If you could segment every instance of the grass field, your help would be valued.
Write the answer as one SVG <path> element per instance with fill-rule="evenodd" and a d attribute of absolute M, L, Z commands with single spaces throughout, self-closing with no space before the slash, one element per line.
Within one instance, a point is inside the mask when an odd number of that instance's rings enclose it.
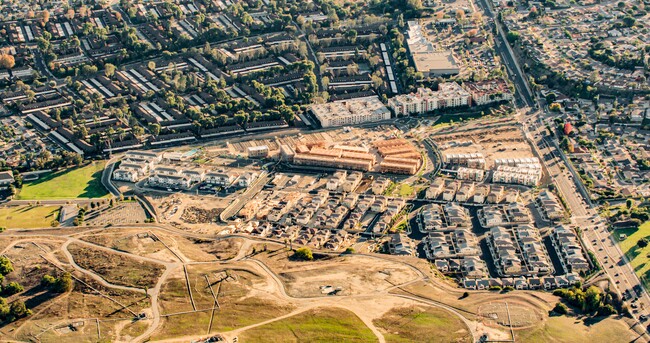
<path fill-rule="evenodd" d="M 25 182 L 16 199 L 21 200 L 59 199 L 78 198 L 91 198 L 106 197 L 108 193 L 101 183 L 101 177 L 105 164 L 104 162 L 94 162 L 86 166 L 78 168 L 65 170 L 48 174 L 32 182 Z"/>
<path fill-rule="evenodd" d="M 0 208 L 0 226 L 10 229 L 15 228 L 31 228 L 50 227 L 53 220 L 58 220 L 60 208 L 60 206 L 34 206 L 24 205 L 26 206 L 6 207 Z"/>
<path fill-rule="evenodd" d="M 402 197 L 407 197 L 412 195 L 414 191 L 414 189 L 411 185 L 407 184 L 402 184 L 400 187 L 399 191 L 399 195 Z"/>
<path fill-rule="evenodd" d="M 632 342 L 636 336 L 628 329 L 623 321 L 607 318 L 586 326 L 583 322 L 572 317 L 559 316 L 557 317 L 551 317 L 541 325 L 532 329 L 520 330 L 515 330 L 516 342 L 536 343 L 559 342 L 574 343 L 609 342 L 613 343 L 618 342 Z"/>
<path fill-rule="evenodd" d="M 650 290 L 650 246 L 646 246 L 645 248 L 641 248 L 636 244 L 640 239 L 646 237 L 650 238 L 650 222 L 646 222 L 637 229 L 623 229 L 614 231 L 614 236 L 618 241 L 620 234 L 626 234 L 627 238 L 619 242 L 621 250 L 625 253 L 636 273 L 641 279 L 646 287 Z"/>
<path fill-rule="evenodd" d="M 472 342 L 471 336 L 460 319 L 445 311 L 440 309 L 429 307 L 418 307 L 395 308 L 385 314 L 381 318 L 374 321 L 374 324 L 381 329 L 387 342 L 421 342 L 425 337 L 430 338 L 436 337 L 434 341 L 445 342 Z"/>
<path fill-rule="evenodd" d="M 335 308 L 323 308 L 309 311 L 281 320 L 248 330 L 239 335 L 239 340 L 243 342 L 377 342 L 376 338 L 370 329 L 354 314 L 346 310 Z"/>

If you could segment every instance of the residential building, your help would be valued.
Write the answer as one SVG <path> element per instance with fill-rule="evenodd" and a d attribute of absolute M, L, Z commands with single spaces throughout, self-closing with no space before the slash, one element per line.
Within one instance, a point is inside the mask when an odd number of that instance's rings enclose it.
<path fill-rule="evenodd" d="M 456 82 L 449 82 L 447 83 L 439 83 L 437 92 L 427 88 L 418 88 L 416 93 L 401 95 L 391 98 L 388 102 L 389 106 L 396 114 L 401 115 L 420 114 L 444 108 L 464 106 L 470 106 L 470 94 L 465 90 Z"/>
<path fill-rule="evenodd" d="M 391 119 L 391 113 L 377 96 L 357 99 L 353 99 L 345 100 L 323 104 L 317 104 L 311 105 L 310 110 L 319 122 L 322 127 L 331 127 L 360 124 Z"/>

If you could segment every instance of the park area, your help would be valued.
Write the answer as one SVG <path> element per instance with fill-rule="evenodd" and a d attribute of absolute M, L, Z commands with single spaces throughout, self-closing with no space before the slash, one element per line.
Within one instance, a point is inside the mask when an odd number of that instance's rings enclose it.
<path fill-rule="evenodd" d="M 97 198 L 106 197 L 108 193 L 101 183 L 102 172 L 105 166 L 105 162 L 92 162 L 86 166 L 49 173 L 34 181 L 24 183 L 22 188 L 16 198 L 18 200 L 36 200 L 59 199 L 88 198 Z"/>
<path fill-rule="evenodd" d="M 37 228 L 50 227 L 54 221 L 57 221 L 59 217 L 60 206 L 37 206 L 26 205 L 22 206 L 18 206 L 0 207 L 0 226 L 10 229 L 23 228 Z"/>
<path fill-rule="evenodd" d="M 298 342 L 302 341 L 309 342 L 377 342 L 376 337 L 368 327 L 352 312 L 339 308 L 317 308 L 296 315 L 245 331 L 240 337 L 241 341 L 250 342 Z"/>
<path fill-rule="evenodd" d="M 636 273 L 647 289 L 650 285 L 650 244 L 648 244 L 648 240 L 650 240 L 650 222 L 646 222 L 637 228 L 621 229 L 614 230 L 615 239 L 619 240 L 620 248 L 629 260 Z M 644 239 L 644 243 L 638 244 L 641 239 Z M 621 235 L 626 235 L 627 237 L 622 239 Z"/>

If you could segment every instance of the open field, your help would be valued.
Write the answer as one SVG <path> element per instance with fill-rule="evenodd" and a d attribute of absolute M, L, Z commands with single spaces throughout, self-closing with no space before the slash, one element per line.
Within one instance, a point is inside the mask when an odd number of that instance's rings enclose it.
<path fill-rule="evenodd" d="M 82 240 L 113 249 L 130 253 L 136 255 L 153 258 L 164 261 L 175 261 L 175 257 L 160 241 L 156 240 L 156 236 L 152 235 L 149 231 L 142 229 L 139 230 L 135 229 L 131 230 L 119 229 L 105 229 L 102 233 L 84 236 L 80 237 Z"/>
<path fill-rule="evenodd" d="M 286 258 L 286 252 L 282 249 L 276 252 L 263 253 L 255 256 L 265 263 L 281 277 L 285 283 L 287 291 L 290 295 L 295 297 L 322 296 L 320 286 L 327 285 L 337 288 L 341 287 L 340 295 L 349 295 L 362 294 L 386 289 L 417 278 L 417 274 L 406 266 L 388 261 L 375 259 L 359 255 L 339 257 L 327 257 L 311 262 L 292 261 Z"/>
<path fill-rule="evenodd" d="M 412 307 L 394 308 L 385 314 L 379 319 L 375 320 L 374 324 L 382 330 L 387 342 L 420 342 L 427 338 L 431 338 L 436 337 L 434 341 L 445 342 L 472 342 L 471 336 L 467 329 L 460 319 L 446 311 L 437 308 L 420 306 L 414 306 Z"/>
<path fill-rule="evenodd" d="M 16 198 L 21 200 L 57 199 L 78 198 L 94 198 L 105 197 L 109 194 L 101 184 L 101 177 L 105 164 L 104 162 L 93 162 L 86 166 L 78 168 L 65 170 L 48 174 L 35 181 L 25 183 Z"/>
<path fill-rule="evenodd" d="M 109 341 L 118 341 L 120 328 L 130 328 L 132 313 L 122 308 L 118 303 L 124 304 L 135 313 L 139 313 L 149 305 L 149 299 L 138 293 L 104 288 L 83 274 L 73 271 L 74 276 L 93 287 L 92 289 L 75 280 L 74 290 L 68 293 L 58 294 L 43 288 L 40 283 L 43 276 L 47 274 L 57 276 L 62 272 L 48 261 L 56 261 L 54 252 L 59 250 L 62 241 L 37 238 L 29 241 L 17 242 L 11 247 L 7 248 L 4 254 L 11 260 L 15 270 L 8 275 L 5 282 L 19 282 L 26 290 L 9 301 L 19 298 L 33 311 L 32 315 L 13 323 L 4 323 L 0 341 L 27 341 L 36 340 L 44 342 L 59 342 L 63 343 Z M 98 322 L 101 329 L 99 334 L 97 328 Z M 42 256 L 47 256 L 47 261 Z M 101 294 L 97 294 L 97 289 Z"/>
<path fill-rule="evenodd" d="M 217 260 L 225 260 L 230 259 L 237 255 L 242 245 L 242 240 L 234 238 L 229 239 L 213 240 L 209 240 L 195 239 L 191 240 L 197 248 L 209 254 L 214 256 Z"/>
<path fill-rule="evenodd" d="M 318 308 L 245 331 L 239 338 L 242 342 L 377 342 L 376 338 L 370 329 L 355 315 L 349 311 L 338 308 Z"/>
<path fill-rule="evenodd" d="M 587 324 L 573 317 L 558 316 L 556 317 L 550 317 L 533 328 L 522 330 L 515 330 L 516 341 L 521 342 L 535 343 L 558 342 L 574 343 L 607 342 L 631 342 L 637 337 L 627 326 L 624 322 L 610 318 L 606 318 L 599 321 L 597 320 L 593 323 Z"/>
<path fill-rule="evenodd" d="M 618 240 L 620 234 L 626 234 L 627 238 L 625 240 L 619 241 L 620 247 L 623 252 L 630 261 L 631 265 L 647 289 L 650 285 L 650 246 L 646 246 L 645 248 L 641 248 L 636 244 L 641 238 L 650 237 L 650 222 L 646 222 L 637 229 L 623 229 L 614 231 L 614 237 Z"/>
<path fill-rule="evenodd" d="M 77 264 L 84 269 L 90 270 L 100 275 L 107 281 L 119 285 L 135 287 L 153 287 L 158 279 L 164 271 L 164 266 L 154 263 L 138 261 L 132 258 L 105 251 L 76 244 L 70 244 L 68 249 Z"/>
<path fill-rule="evenodd" d="M 215 306 L 211 291 L 203 275 L 208 275 L 212 289 L 218 299 L 220 306 L 214 313 L 212 326 L 210 332 L 220 332 L 233 330 L 274 318 L 290 312 L 294 307 L 269 299 L 262 299 L 264 295 L 268 296 L 267 292 L 261 290 L 268 289 L 267 280 L 251 271 L 240 269 L 226 269 L 222 266 L 216 265 L 196 265 L 188 268 L 188 273 L 193 296 L 197 310 L 203 310 L 210 309 Z M 190 333 L 208 332 L 212 311 L 206 311 L 177 314 L 180 312 L 193 311 L 182 270 L 173 275 L 163 286 L 160 296 L 161 312 L 167 315 L 175 314 L 164 319 L 160 330 L 154 335 L 153 340 L 157 340 L 186 335 Z"/>
<path fill-rule="evenodd" d="M 58 220 L 59 216 L 60 206 L 27 206 L 4 207 L 0 208 L 0 226 L 10 229 L 15 228 L 33 228 L 50 227 L 53 221 Z"/>

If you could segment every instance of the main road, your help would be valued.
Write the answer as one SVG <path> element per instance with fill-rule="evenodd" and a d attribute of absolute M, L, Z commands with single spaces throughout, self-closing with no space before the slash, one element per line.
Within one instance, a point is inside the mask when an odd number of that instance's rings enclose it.
<path fill-rule="evenodd" d="M 477 2 L 484 11 L 487 16 L 492 19 L 497 31 L 495 37 L 496 49 L 504 62 L 511 79 L 514 81 L 515 86 L 520 103 L 528 107 L 534 107 L 536 104 L 533 93 L 526 77 L 522 70 L 520 65 L 507 41 L 505 33 L 499 20 L 486 0 L 478 0 Z"/>
<path fill-rule="evenodd" d="M 626 294 L 638 308 L 633 310 L 632 316 L 636 320 L 638 325 L 642 322 L 641 318 L 650 317 L 650 297 L 614 238 L 610 235 L 605 220 L 601 218 L 590 200 L 589 195 L 573 169 L 569 161 L 560 149 L 556 141 L 548 140 L 545 136 L 545 124 L 553 115 L 545 108 L 534 112 L 528 116 L 520 116 L 527 137 L 538 152 L 550 175 L 558 191 L 564 198 L 571 213 L 571 222 L 575 227 L 580 229 L 585 247 L 595 256 L 598 263 L 603 267 L 603 271 L 619 294 Z M 507 40 L 502 26 L 487 0 L 478 0 L 486 15 L 493 19 L 497 32 L 495 36 L 496 48 L 502 58 L 515 85 L 517 91 L 519 102 L 531 108 L 542 108 L 531 90 L 528 80 Z"/>

